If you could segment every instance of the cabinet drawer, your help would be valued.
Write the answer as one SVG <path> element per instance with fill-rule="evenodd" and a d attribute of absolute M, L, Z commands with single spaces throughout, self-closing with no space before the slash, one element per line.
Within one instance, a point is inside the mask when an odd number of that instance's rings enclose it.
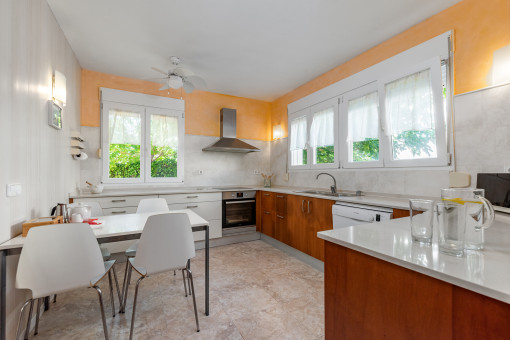
<path fill-rule="evenodd" d="M 273 211 L 274 209 L 274 193 L 265 191 L 262 191 L 261 197 L 262 199 L 262 209 L 268 211 Z"/>
<path fill-rule="evenodd" d="M 105 216 L 112 215 L 123 214 L 127 214 L 136 213 L 137 207 L 120 207 L 116 208 L 105 208 L 103 209 L 103 213 Z"/>
<path fill-rule="evenodd" d="M 158 195 L 145 195 L 143 196 L 129 196 L 109 197 L 87 198 L 75 199 L 74 202 L 82 202 L 93 201 L 98 202 L 103 209 L 107 208 L 130 207 L 137 207 L 141 199 L 152 198 L 156 198 Z"/>
<path fill-rule="evenodd" d="M 277 214 L 285 216 L 287 209 L 287 198 L 285 194 L 276 193 L 275 196 L 275 210 Z"/>
<path fill-rule="evenodd" d="M 216 192 L 214 193 L 201 193 L 179 194 L 175 194 L 159 195 L 160 198 L 164 198 L 168 204 L 182 203 L 197 202 L 213 202 L 222 200 L 221 193 Z"/>
<path fill-rule="evenodd" d="M 216 202 L 194 202 L 186 203 L 170 204 L 168 205 L 170 210 L 191 209 L 201 217 L 209 221 L 217 219 L 220 220 L 222 219 L 221 201 Z"/>

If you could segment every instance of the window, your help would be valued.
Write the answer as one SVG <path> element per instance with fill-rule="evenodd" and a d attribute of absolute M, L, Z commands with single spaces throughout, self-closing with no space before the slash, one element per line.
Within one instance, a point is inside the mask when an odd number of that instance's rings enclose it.
<path fill-rule="evenodd" d="M 380 136 L 379 111 L 379 97 L 376 83 L 372 83 L 352 91 L 344 95 L 342 99 L 342 107 L 341 111 L 344 115 L 346 131 L 346 147 L 344 167 L 348 168 L 353 167 L 369 167 L 382 166 L 382 158 L 380 154 L 381 145 Z"/>
<path fill-rule="evenodd" d="M 388 138 L 389 148 L 388 165 L 393 166 L 446 165 L 446 128 L 443 83 L 440 60 L 437 58 L 420 66 L 416 71 L 394 80 L 384 82 L 384 104 L 386 121 L 385 131 Z"/>
<path fill-rule="evenodd" d="M 336 98 L 315 105 L 310 108 L 295 113 L 289 116 L 290 135 L 289 150 L 289 160 L 290 168 L 295 169 L 308 169 L 312 168 L 321 169 L 338 167 L 338 154 L 335 152 L 337 143 L 337 126 L 338 106 Z"/>
<path fill-rule="evenodd" d="M 103 93 L 102 113 L 103 183 L 129 183 L 182 182 L 183 173 L 182 148 L 184 133 L 184 124 L 183 111 L 129 104 L 104 100 L 112 93 Z M 118 99 L 114 92 L 113 95 L 114 99 Z M 132 102 L 137 100 L 127 100 Z"/>

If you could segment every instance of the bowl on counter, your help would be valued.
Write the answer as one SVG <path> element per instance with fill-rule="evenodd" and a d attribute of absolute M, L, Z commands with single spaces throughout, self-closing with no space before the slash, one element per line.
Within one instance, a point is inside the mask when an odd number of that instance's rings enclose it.
<path fill-rule="evenodd" d="M 98 194 L 102 193 L 103 189 L 104 189 L 104 185 L 102 184 L 94 184 L 90 185 L 89 183 L 88 187 L 92 194 Z"/>

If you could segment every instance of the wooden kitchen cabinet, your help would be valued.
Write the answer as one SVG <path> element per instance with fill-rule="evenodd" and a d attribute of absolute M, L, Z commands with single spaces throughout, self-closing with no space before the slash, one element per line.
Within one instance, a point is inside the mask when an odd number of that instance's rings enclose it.
<path fill-rule="evenodd" d="M 274 226 L 275 222 L 274 220 L 275 216 L 274 205 L 274 192 L 262 191 L 261 194 L 261 232 L 266 235 L 274 238 L 275 234 L 274 233 Z"/>
<path fill-rule="evenodd" d="M 275 193 L 274 201 L 275 203 L 275 223 L 274 221 L 275 231 L 274 238 L 281 242 L 288 244 L 287 215 L 286 217 L 287 211 L 287 194 Z"/>
<path fill-rule="evenodd" d="M 410 212 L 409 210 L 399 209 L 394 208 L 393 210 L 393 214 L 392 219 L 395 219 L 404 217 L 408 217 L 410 216 Z"/>

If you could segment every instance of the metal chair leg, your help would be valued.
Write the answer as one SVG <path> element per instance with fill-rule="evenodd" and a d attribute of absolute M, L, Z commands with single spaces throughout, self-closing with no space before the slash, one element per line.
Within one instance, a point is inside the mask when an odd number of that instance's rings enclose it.
<path fill-rule="evenodd" d="M 133 331 L 135 319 L 136 306 L 137 300 L 138 291 L 140 283 L 145 277 L 144 278 L 143 276 L 139 278 L 136 284 L 134 299 L 133 304 L 132 313 L 132 317 L 130 329 L 130 335 L 129 339 L 132 340 L 133 336 Z"/>
<path fill-rule="evenodd" d="M 98 286 L 94 286 L 98 294 L 101 312 L 102 319 L 104 332 L 105 338 L 107 340 L 109 339 L 107 327 L 105 314 L 104 309 L 102 296 L 102 292 L 100 288 Z"/>
<path fill-rule="evenodd" d="M 132 270 L 130 266 L 128 269 L 126 280 L 126 284 L 124 288 L 124 294 L 123 303 L 122 312 L 125 313 L 125 308 L 127 301 L 128 292 L 129 286 L 128 282 L 129 282 Z"/>
<path fill-rule="evenodd" d="M 17 329 L 16 336 L 15 340 L 16 339 L 19 339 L 21 331 L 21 326 L 23 317 L 23 313 L 25 308 L 32 300 L 33 299 L 28 299 L 23 305 L 20 311 L 20 312 Z"/>
<path fill-rule="evenodd" d="M 119 313 L 124 313 L 124 309 L 125 297 L 124 299 L 125 292 L 127 285 L 127 279 L 129 267 L 129 256 L 126 260 L 125 274 L 124 275 L 122 291 L 123 298 L 121 304 Z"/>
<path fill-rule="evenodd" d="M 40 316 L 40 310 L 41 298 L 40 298 L 38 299 L 37 300 L 36 319 L 35 330 L 34 335 L 37 335 L 38 333 L 39 322 Z"/>
<path fill-rule="evenodd" d="M 27 322 L 27 326 L 25 331 L 25 335 L 24 339 L 27 340 L 28 340 L 30 331 L 30 327 L 32 315 L 33 309 L 34 301 L 32 298 L 30 305 L 29 313 Z"/>
<path fill-rule="evenodd" d="M 56 303 L 57 295 L 56 293 L 54 296 L 53 303 Z"/>
<path fill-rule="evenodd" d="M 184 272 L 185 270 L 183 269 L 182 271 L 183 281 L 185 293 L 185 297 L 189 296 L 188 295 L 187 292 L 187 288 L 185 276 Z"/>
<path fill-rule="evenodd" d="M 114 279 L 116 286 L 119 302 L 120 308 L 122 308 L 122 304 L 123 302 L 120 289 L 119 286 L 119 284 L 117 276 L 115 269 L 116 268 L 112 268 Z"/>
<path fill-rule="evenodd" d="M 176 276 L 176 270 L 174 270 L 174 276 Z"/>
<path fill-rule="evenodd" d="M 188 290 L 190 293 L 191 295 L 191 287 L 189 275 L 187 276 L 188 280 Z M 190 271 L 190 260 L 188 260 L 187 265 L 187 271 Z"/>
<path fill-rule="evenodd" d="M 196 300 L 194 291 L 194 287 L 192 275 L 191 270 L 187 269 L 189 279 L 191 283 L 191 292 L 193 299 L 194 310 L 196 322 L 197 330 L 198 333 L 200 331 L 199 324 L 198 315 L 197 311 Z"/>
<path fill-rule="evenodd" d="M 115 317 L 115 307 L 114 302 L 113 285 L 111 271 L 109 271 L 108 274 L 109 283 L 110 293 L 110 297 L 112 309 L 113 317 Z"/>

